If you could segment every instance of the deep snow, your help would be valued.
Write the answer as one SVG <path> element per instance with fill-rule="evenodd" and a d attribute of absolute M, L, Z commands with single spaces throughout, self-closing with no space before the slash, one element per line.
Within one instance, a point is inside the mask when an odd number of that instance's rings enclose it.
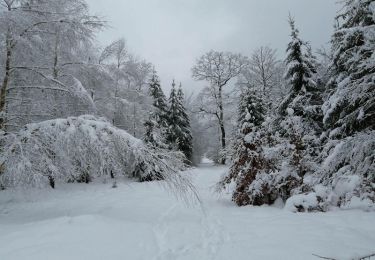
<path fill-rule="evenodd" d="M 30 260 L 57 259 L 81 260 L 112 259 L 174 259 L 318 259 L 314 254 L 341 259 L 350 259 L 357 256 L 375 253 L 375 213 L 354 210 L 336 211 L 325 213 L 294 213 L 274 207 L 237 207 L 231 202 L 229 194 L 218 195 L 213 192 L 213 187 L 223 173 L 227 168 L 210 166 L 205 164 L 191 172 L 203 203 L 203 209 L 197 206 L 187 206 L 165 190 L 160 183 L 138 183 L 118 182 L 118 189 L 111 188 L 112 183 L 99 183 L 87 185 L 77 184 L 60 186 L 54 191 L 16 193 L 0 192 L 0 260 L 26 259 Z"/>

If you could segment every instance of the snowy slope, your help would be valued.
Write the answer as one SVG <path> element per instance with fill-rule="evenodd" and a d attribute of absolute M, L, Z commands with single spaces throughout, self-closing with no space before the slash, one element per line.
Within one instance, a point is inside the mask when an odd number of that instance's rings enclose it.
<path fill-rule="evenodd" d="M 0 193 L 0 260 L 26 259 L 30 260 L 57 259 L 81 260 L 118 259 L 243 259 L 318 259 L 314 254 L 344 259 L 375 252 L 375 214 L 359 211 L 340 211 L 325 213 L 296 214 L 273 207 L 247 207 L 237 208 L 226 195 L 219 197 L 212 192 L 212 187 L 227 168 L 204 166 L 192 171 L 203 203 L 203 207 L 188 207 L 167 192 L 157 183 L 130 183 L 120 182 L 117 189 L 111 189 L 111 183 L 84 185 L 76 184 L 59 187 L 56 191 L 35 192 L 31 195 Z"/>

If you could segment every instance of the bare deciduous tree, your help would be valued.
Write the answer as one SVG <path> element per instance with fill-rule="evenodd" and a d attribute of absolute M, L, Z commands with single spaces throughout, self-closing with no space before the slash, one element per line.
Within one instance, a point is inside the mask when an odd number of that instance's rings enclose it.
<path fill-rule="evenodd" d="M 122 79 L 123 74 L 121 70 L 126 63 L 128 58 L 128 48 L 127 50 L 125 39 L 122 38 L 116 41 L 115 41 L 105 48 L 100 56 L 99 60 L 99 64 L 106 60 L 114 60 L 116 67 L 115 71 L 116 71 L 115 87 L 114 100 L 115 108 L 113 116 L 112 123 L 116 126 L 117 126 L 116 117 L 117 117 L 119 93 L 119 81 L 121 77 Z"/>
<path fill-rule="evenodd" d="M 276 50 L 269 48 L 271 47 L 263 46 L 254 51 L 250 59 L 248 68 L 242 72 L 239 82 L 239 86 L 247 88 L 254 88 L 262 92 L 267 102 L 271 103 L 273 99 L 271 96 L 279 94 L 280 90 L 282 75 L 280 67 L 281 63 L 276 56 Z"/>
<path fill-rule="evenodd" d="M 206 110 L 204 107 L 200 107 L 200 112 L 214 115 L 217 119 L 221 134 L 221 146 L 223 150 L 226 148 L 226 134 L 224 120 L 224 115 L 223 92 L 223 88 L 227 85 L 229 81 L 241 74 L 244 68 L 248 66 L 248 59 L 240 54 L 235 54 L 227 52 L 210 51 L 199 58 L 195 66 L 193 67 L 192 71 L 193 79 L 201 81 L 207 81 L 209 84 L 210 99 L 214 106 L 210 111 Z M 220 162 L 225 165 L 225 157 Z"/>
<path fill-rule="evenodd" d="M 4 45 L 4 54 L 0 53 L 5 59 L 0 61 L 5 64 L 4 69 L 0 68 L 2 76 L 2 83 L 0 91 L 0 129 L 4 131 L 7 120 L 6 101 L 10 86 L 16 81 L 32 85 L 37 88 L 35 77 L 39 77 L 38 86 L 43 81 L 48 81 L 62 88 L 61 90 L 67 90 L 66 86 L 60 79 L 69 75 L 70 78 L 75 77 L 66 71 L 67 69 L 78 64 L 82 64 L 82 61 L 74 58 L 78 56 L 79 47 L 90 43 L 93 37 L 95 31 L 103 26 L 103 22 L 98 17 L 89 15 L 87 3 L 82 0 L 67 0 L 62 2 L 57 0 L 45 1 L 25 1 L 3 0 L 0 3 L 0 30 L 4 32 L 0 36 L 1 41 L 0 45 Z M 23 74 L 22 78 L 18 75 Z M 18 73 L 22 70 L 24 73 Z"/>

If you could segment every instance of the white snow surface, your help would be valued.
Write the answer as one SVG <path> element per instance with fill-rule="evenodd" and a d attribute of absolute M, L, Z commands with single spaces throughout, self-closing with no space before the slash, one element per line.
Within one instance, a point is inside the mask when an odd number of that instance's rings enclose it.
<path fill-rule="evenodd" d="M 351 259 L 375 252 L 375 212 L 367 212 L 356 210 L 338 210 L 325 213 L 294 213 L 275 207 L 237 207 L 231 200 L 229 194 L 218 195 L 214 193 L 214 186 L 224 172 L 229 169 L 206 164 L 191 171 L 202 201 L 202 206 L 188 206 L 164 189 L 160 183 L 138 183 L 127 181 L 117 181 L 118 188 L 111 188 L 112 183 L 74 184 L 61 185 L 55 190 L 12 191 L 0 191 L 0 260 L 26 259 L 30 260 L 57 259 L 66 260 L 137 259 L 154 260 L 200 259 L 320 259 L 312 254 L 341 259 Z"/>

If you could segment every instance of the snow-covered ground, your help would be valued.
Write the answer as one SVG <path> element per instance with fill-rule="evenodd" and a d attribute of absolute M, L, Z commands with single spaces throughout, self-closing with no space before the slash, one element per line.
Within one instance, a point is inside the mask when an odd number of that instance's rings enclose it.
<path fill-rule="evenodd" d="M 248 207 L 238 208 L 232 203 L 228 194 L 220 196 L 214 194 L 212 188 L 226 168 L 210 166 L 206 164 L 192 171 L 193 177 L 203 203 L 203 209 L 197 206 L 188 206 L 167 192 L 157 183 L 118 183 L 118 188 L 113 189 L 111 183 L 104 184 L 100 183 L 87 185 L 79 184 L 60 186 L 54 191 L 35 192 L 31 194 L 0 192 L 0 260 L 26 259 L 30 260 L 57 259 L 71 260 L 128 259 L 193 259 L 318 259 L 314 254 L 341 259 L 347 259 L 375 252 L 375 213 L 350 210 L 325 213 L 293 213 L 274 207 Z"/>

